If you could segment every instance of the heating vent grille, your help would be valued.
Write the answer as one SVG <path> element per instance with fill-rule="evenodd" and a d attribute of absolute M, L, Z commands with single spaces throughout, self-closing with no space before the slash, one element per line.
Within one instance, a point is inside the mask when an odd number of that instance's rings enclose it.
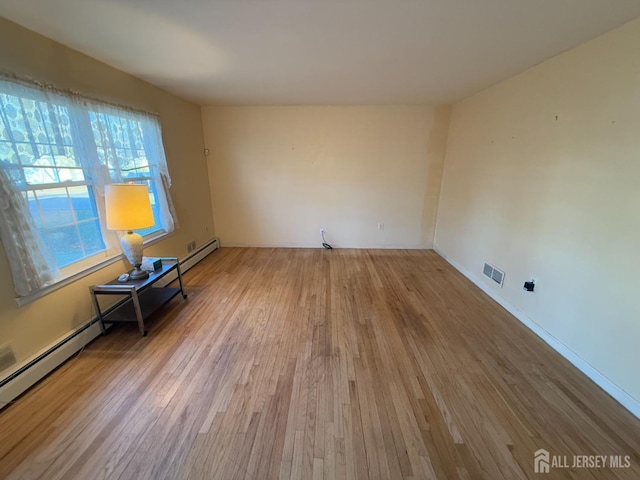
<path fill-rule="evenodd" d="M 484 263 L 483 274 L 497 283 L 502 287 L 503 286 L 505 273 L 499 269 L 487 263 Z"/>
<path fill-rule="evenodd" d="M 16 363 L 16 358 L 14 353 L 10 346 L 8 344 L 0 346 L 0 372 L 10 367 Z"/>

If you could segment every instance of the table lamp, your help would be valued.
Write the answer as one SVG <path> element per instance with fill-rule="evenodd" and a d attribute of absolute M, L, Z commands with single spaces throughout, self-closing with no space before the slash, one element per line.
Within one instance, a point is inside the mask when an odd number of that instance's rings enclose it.
<path fill-rule="evenodd" d="M 147 185 L 133 184 L 112 184 L 105 187 L 106 220 L 108 230 L 118 230 L 127 232 L 120 240 L 122 250 L 126 258 L 135 267 L 128 277 L 132 280 L 148 279 L 149 273 L 140 269 L 143 256 L 143 241 L 141 236 L 132 230 L 150 227 L 155 223 L 149 197 Z"/>

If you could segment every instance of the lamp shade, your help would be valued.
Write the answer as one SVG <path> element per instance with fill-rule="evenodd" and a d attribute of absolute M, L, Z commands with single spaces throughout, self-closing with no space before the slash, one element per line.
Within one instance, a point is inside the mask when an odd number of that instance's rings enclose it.
<path fill-rule="evenodd" d="M 113 184 L 105 186 L 106 221 L 108 229 L 130 231 L 136 229 L 141 229 L 153 226 L 155 222 L 150 202 L 148 189 L 146 185 L 134 184 Z"/>

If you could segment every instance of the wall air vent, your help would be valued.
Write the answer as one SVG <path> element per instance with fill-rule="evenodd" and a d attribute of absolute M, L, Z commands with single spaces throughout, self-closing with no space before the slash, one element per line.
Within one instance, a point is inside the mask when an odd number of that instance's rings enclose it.
<path fill-rule="evenodd" d="M 487 263 L 484 263 L 483 274 L 497 283 L 502 287 L 503 286 L 505 273 L 493 266 Z"/>
<path fill-rule="evenodd" d="M 10 367 L 16 363 L 16 358 L 14 353 L 9 344 L 4 345 L 0 346 L 0 371 L 5 370 Z"/>

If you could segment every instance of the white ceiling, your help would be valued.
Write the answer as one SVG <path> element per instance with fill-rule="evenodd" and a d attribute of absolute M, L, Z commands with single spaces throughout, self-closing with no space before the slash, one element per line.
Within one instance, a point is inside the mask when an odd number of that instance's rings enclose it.
<path fill-rule="evenodd" d="M 227 0 L 0 0 L 0 15 L 127 72 L 201 104 L 269 105 L 314 104 L 435 104 L 456 101 L 640 16 L 640 0 Z"/>

